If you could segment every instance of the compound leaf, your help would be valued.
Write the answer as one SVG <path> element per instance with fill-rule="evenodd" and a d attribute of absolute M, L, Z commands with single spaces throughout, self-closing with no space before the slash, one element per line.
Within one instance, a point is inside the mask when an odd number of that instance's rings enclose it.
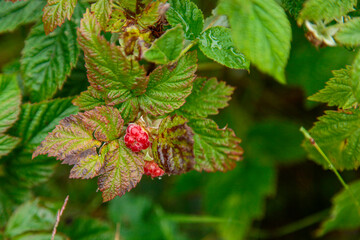
<path fill-rule="evenodd" d="M 33 0 L 29 1 L 19 1 L 14 3 L 5 1 L 0 1 L 0 33 L 10 31 L 12 31 L 21 25 L 27 24 L 36 21 L 42 14 L 41 8 L 42 10 L 46 2 L 42 1 Z"/>
<path fill-rule="evenodd" d="M 134 153 L 128 148 L 122 140 L 113 141 L 117 146 L 110 150 L 106 156 L 105 165 L 103 168 L 104 174 L 100 176 L 98 182 L 99 188 L 102 193 L 103 201 L 105 202 L 111 200 L 117 196 L 122 196 L 128 191 L 135 187 L 140 180 L 143 174 L 144 160 L 142 159 L 142 155 Z"/>
<path fill-rule="evenodd" d="M 125 101 L 131 95 L 130 91 L 138 87 L 137 91 L 142 91 L 146 86 L 145 70 L 141 67 L 137 61 L 128 60 L 119 47 L 113 44 L 109 44 L 104 37 L 100 36 L 101 29 L 94 16 L 89 11 L 88 10 L 82 19 L 78 34 L 79 42 L 85 54 L 85 59 L 89 82 L 94 89 L 104 92 L 108 90 L 114 90 L 115 93 L 104 95 L 109 99 L 104 99 L 112 105 L 116 105 L 112 100 L 115 98 L 118 104 Z"/>
<path fill-rule="evenodd" d="M 0 134 L 5 132 L 9 128 L 11 127 L 13 123 L 17 120 L 20 112 L 20 108 L 21 100 L 20 90 L 18 86 L 17 79 L 16 75 L 6 75 L 0 74 L 0 103 L 1 101 L 0 110 Z"/>
<path fill-rule="evenodd" d="M 320 228 L 317 232 L 318 235 L 322 236 L 331 231 L 338 230 L 355 229 L 360 226 L 360 218 L 359 205 L 355 201 L 360 202 L 360 181 L 357 181 L 349 184 L 349 190 L 343 190 L 339 193 L 334 196 L 332 200 L 332 207 L 331 212 L 329 218 L 322 223 Z"/>
<path fill-rule="evenodd" d="M 94 156 L 97 151 L 96 148 L 101 148 L 101 142 L 109 142 L 120 136 L 120 132 L 122 129 L 123 121 L 118 110 L 110 107 L 101 106 L 86 112 L 75 115 L 72 115 L 60 121 L 59 125 L 49 134 L 33 154 L 33 158 L 41 154 L 48 154 L 48 156 L 53 156 L 67 164 L 71 165 L 75 164 L 84 159 Z"/>
<path fill-rule="evenodd" d="M 103 94 L 90 86 L 87 91 L 82 92 L 77 98 L 73 100 L 73 104 L 80 107 L 83 110 L 91 110 L 97 106 L 106 105 L 103 95 Z"/>
<path fill-rule="evenodd" d="M 353 10 L 357 3 L 357 0 L 310 0 L 306 1 L 302 10 L 299 15 L 298 21 L 301 23 L 305 20 L 314 21 L 314 22 L 322 20 L 329 21 L 340 17 L 347 14 L 348 12 Z"/>
<path fill-rule="evenodd" d="M 58 28 L 49 35 L 45 35 L 44 29 L 44 25 L 41 23 L 33 28 L 25 42 L 25 46 L 23 50 L 23 56 L 21 60 L 21 67 L 25 80 L 25 85 L 30 95 L 31 101 L 39 101 L 51 98 L 55 94 L 58 89 L 61 89 L 67 76 L 70 74 L 71 69 L 76 63 L 79 52 L 79 48 L 76 39 L 76 24 L 71 21 L 66 21 L 62 26 Z"/>
<path fill-rule="evenodd" d="M 91 5 L 91 10 L 95 16 L 97 20 L 97 22 L 101 25 L 102 29 L 105 29 L 108 21 L 110 17 L 112 10 L 112 0 L 98 0 L 97 2 Z"/>
<path fill-rule="evenodd" d="M 45 33 L 48 34 L 53 31 L 58 26 L 60 26 L 64 23 L 66 18 L 70 20 L 75 8 L 77 1 L 78 0 L 48 0 L 48 4 L 44 7 L 43 12 L 44 12 L 43 17 L 43 21 L 44 25 Z"/>
<path fill-rule="evenodd" d="M 228 128 L 220 129 L 214 121 L 209 119 L 200 119 L 196 120 L 191 120 L 188 125 L 194 130 L 194 142 L 195 164 L 195 168 L 198 172 L 203 170 L 208 172 L 221 171 L 225 171 L 233 169 L 236 165 L 236 162 L 242 159 L 243 150 L 238 144 L 242 141 L 238 138 L 237 138 L 232 130 Z"/>
<path fill-rule="evenodd" d="M 337 106 L 344 109 L 352 108 L 357 102 L 355 98 L 353 93 L 351 73 L 352 71 L 352 67 L 347 65 L 346 69 L 337 70 L 333 71 L 334 77 L 330 79 L 327 83 L 326 87 L 308 98 L 309 100 L 321 102 L 328 103 L 329 106 Z"/>
<path fill-rule="evenodd" d="M 339 31 L 335 34 L 335 39 L 342 44 L 350 46 L 356 46 L 360 44 L 360 18 L 355 18 L 351 20 L 342 25 L 341 24 Z"/>
<path fill-rule="evenodd" d="M 195 74 L 197 67 L 197 61 L 196 52 L 190 52 L 180 59 L 175 66 L 170 67 L 166 66 L 160 66 L 153 71 L 149 76 L 149 82 L 145 93 L 139 97 L 139 103 L 144 112 L 148 113 L 154 116 L 157 116 L 172 112 L 174 110 L 182 106 L 185 102 L 185 98 L 191 93 L 192 83 L 195 78 Z"/>
<path fill-rule="evenodd" d="M 144 56 L 146 60 L 159 64 L 165 64 L 171 61 L 176 60 L 179 56 L 183 48 L 184 44 L 184 33 L 181 27 L 177 25 L 177 27 L 169 30 L 164 33 L 161 37 L 157 39 L 153 42 L 151 47 L 145 52 Z"/>
<path fill-rule="evenodd" d="M 275 0 L 221 0 L 219 7 L 219 14 L 226 14 L 229 18 L 232 29 L 232 36 L 236 47 L 255 65 L 262 71 L 271 75 L 281 83 L 285 83 L 285 78 L 284 71 L 290 51 L 291 31 L 290 24 L 283 9 L 278 4 Z"/>
<path fill-rule="evenodd" d="M 250 63 L 245 57 L 242 53 L 240 53 L 234 45 L 231 36 L 231 30 L 224 27 L 219 26 L 215 27 L 211 27 L 201 34 L 200 39 L 199 46 L 202 52 L 208 57 L 221 64 L 226 66 L 230 68 L 239 69 L 249 69 Z"/>
<path fill-rule="evenodd" d="M 162 121 L 159 127 L 159 133 L 152 145 L 153 152 L 155 161 L 159 164 L 160 167 L 164 169 L 166 174 L 179 174 L 187 172 L 193 169 L 195 164 L 194 159 L 194 152 L 193 150 L 194 146 L 193 133 L 190 127 L 186 123 L 189 121 L 183 117 L 174 115 L 176 116 L 169 116 Z"/>
<path fill-rule="evenodd" d="M 329 111 L 325 111 L 325 115 L 321 116 L 312 129 L 309 131 L 311 135 L 337 169 L 341 170 L 348 169 L 357 169 L 360 165 L 359 157 L 360 151 L 360 131 L 359 127 L 360 121 L 360 110 L 356 109 L 348 109 L 350 110 Z M 319 164 L 323 165 L 324 168 L 329 168 L 329 166 L 320 154 L 316 150 L 308 140 L 303 144 L 309 155 L 309 157 Z"/>
<path fill-rule="evenodd" d="M 204 17 L 200 9 L 194 3 L 189 0 L 169 0 L 170 7 L 166 13 L 166 17 L 171 26 L 175 27 L 180 23 L 185 33 L 186 38 L 192 40 L 199 36 L 199 35 L 203 29 L 204 23 Z"/>
<path fill-rule="evenodd" d="M 219 109 L 225 108 L 228 104 L 228 102 L 231 98 L 231 96 L 234 92 L 234 88 L 227 85 L 223 82 L 218 82 L 215 77 L 210 79 L 202 78 L 197 78 L 194 82 L 192 93 L 186 99 L 186 103 L 178 110 L 181 114 L 188 118 L 204 118 L 210 115 L 214 115 L 219 113 Z"/>

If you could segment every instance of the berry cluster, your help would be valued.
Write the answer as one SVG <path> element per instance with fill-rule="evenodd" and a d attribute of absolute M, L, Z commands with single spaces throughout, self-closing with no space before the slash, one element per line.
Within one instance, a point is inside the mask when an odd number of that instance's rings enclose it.
<path fill-rule="evenodd" d="M 136 124 L 130 124 L 126 130 L 126 134 L 124 138 L 126 146 L 132 150 L 134 152 L 138 152 L 142 150 L 147 149 L 150 145 L 148 133 L 140 126 Z"/>
<path fill-rule="evenodd" d="M 157 177 L 159 177 L 165 174 L 164 170 L 159 167 L 154 161 L 145 161 L 144 170 L 144 174 L 151 176 L 152 178 Z"/>

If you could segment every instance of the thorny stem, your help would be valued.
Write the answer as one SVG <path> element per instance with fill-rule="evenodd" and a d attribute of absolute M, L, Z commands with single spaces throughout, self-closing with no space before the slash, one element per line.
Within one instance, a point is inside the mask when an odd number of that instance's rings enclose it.
<path fill-rule="evenodd" d="M 341 176 L 340 174 L 329 159 L 316 142 L 312 137 L 308 131 L 303 127 L 301 127 L 300 130 L 304 135 L 306 139 L 310 141 L 310 142 L 325 160 L 329 166 L 329 169 L 333 171 L 344 188 L 345 190 L 349 192 L 357 208 L 359 214 L 360 216 L 360 205 L 355 196 L 352 190 L 349 186 L 344 180 Z"/>

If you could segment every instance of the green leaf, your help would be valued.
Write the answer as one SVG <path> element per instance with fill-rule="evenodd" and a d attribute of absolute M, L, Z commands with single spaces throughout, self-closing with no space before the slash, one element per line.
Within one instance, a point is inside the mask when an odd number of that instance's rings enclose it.
<path fill-rule="evenodd" d="M 22 145 L 31 151 L 33 149 L 43 141 L 48 133 L 54 129 L 61 119 L 67 117 L 71 114 L 75 114 L 78 112 L 78 108 L 72 105 L 71 102 L 72 98 L 65 98 L 63 99 L 56 99 L 39 103 L 33 104 L 23 104 L 19 120 L 16 124 L 11 130 L 12 134 L 22 139 Z"/>
<path fill-rule="evenodd" d="M 6 155 L 12 151 L 20 141 L 18 138 L 6 135 L 1 135 L 0 133 L 0 157 Z"/>
<path fill-rule="evenodd" d="M 91 5 L 91 11 L 95 16 L 97 20 L 97 22 L 101 25 L 102 29 L 105 29 L 108 21 L 110 17 L 112 10 L 112 0 L 98 0 L 97 2 Z"/>
<path fill-rule="evenodd" d="M 360 25 L 360 18 L 355 18 L 351 20 L 342 25 L 340 25 L 340 30 L 336 33 L 335 37 L 336 41 L 340 42 L 342 44 L 350 46 L 355 46 L 360 45 L 360 29 L 359 31 Z"/>
<path fill-rule="evenodd" d="M 151 26 L 156 24 L 156 23 L 160 18 L 160 9 L 159 9 L 161 5 L 162 4 L 166 2 L 166 0 L 157 0 L 155 1 L 147 1 L 149 2 L 148 4 L 140 14 L 141 15 L 137 16 L 137 21 L 141 23 L 141 25 L 146 26 Z"/>
<path fill-rule="evenodd" d="M 70 20 L 75 8 L 77 1 L 78 0 L 48 0 L 48 4 L 44 7 L 43 12 L 44 10 L 43 19 L 44 27 L 46 35 L 53 31 L 58 26 L 60 26 L 64 23 L 66 18 Z"/>
<path fill-rule="evenodd" d="M 357 0 L 309 0 L 305 2 L 304 7 L 300 13 L 298 20 L 300 24 L 305 20 L 314 21 L 314 22 L 324 20 L 328 22 L 334 19 L 338 18 L 347 14 L 348 12 L 353 11 L 357 3 Z"/>
<path fill-rule="evenodd" d="M 360 121 L 360 110 L 356 109 L 349 110 L 329 111 L 325 111 L 325 115 L 321 116 L 312 129 L 309 131 L 311 135 L 327 156 L 334 165 L 336 169 L 343 170 L 357 169 L 360 165 L 360 141 L 359 143 L 360 135 L 360 131 L 359 127 Z M 311 159 L 320 164 L 325 168 L 330 168 L 323 158 L 316 150 L 309 141 L 304 141 L 304 147 L 308 152 Z"/>
<path fill-rule="evenodd" d="M 20 108 L 21 100 L 20 90 L 18 86 L 16 75 L 6 75 L 0 74 L 0 103 L 1 101 L 0 110 L 0 134 L 5 132 L 9 128 L 11 127 L 13 123 L 17 120 L 20 112 Z"/>
<path fill-rule="evenodd" d="M 200 39 L 199 46 L 202 52 L 208 57 L 221 64 L 226 66 L 230 68 L 239 69 L 249 69 L 250 63 L 245 57 L 245 56 L 236 49 L 231 38 L 231 30 L 227 28 L 218 26 L 216 27 L 211 27 L 201 34 Z"/>
<path fill-rule="evenodd" d="M 12 199 L 6 194 L 4 192 L 2 188 L 0 191 L 0 226 L 3 230 L 3 228 L 7 223 L 12 213 L 13 209 Z M 1 240 L 1 236 L 0 238 Z"/>
<path fill-rule="evenodd" d="M 103 94 L 102 94 L 94 89 L 94 88 L 90 86 L 87 91 L 82 92 L 77 98 L 73 100 L 73 104 L 77 106 L 80 106 L 82 110 L 91 110 L 95 108 L 97 106 L 106 105 Z"/>
<path fill-rule="evenodd" d="M 282 5 L 285 10 L 289 12 L 291 16 L 292 16 L 296 19 L 297 19 L 300 12 L 306 0 L 281 0 Z"/>
<path fill-rule="evenodd" d="M 67 76 L 70 74 L 71 69 L 76 63 L 79 53 L 79 49 L 76 40 L 76 23 L 67 20 L 61 27 L 57 29 L 49 35 L 45 35 L 43 24 L 39 24 L 33 28 L 25 42 L 25 46 L 23 50 L 23 56 L 21 60 L 22 68 L 21 68 L 24 75 L 26 88 L 30 95 L 31 101 L 39 101 L 51 98 L 55 94 L 58 89 L 61 89 Z"/>
<path fill-rule="evenodd" d="M 89 218 L 77 218 L 70 226 L 63 229 L 61 229 L 70 239 L 83 240 L 107 240 L 114 239 L 114 236 L 115 230 L 111 228 L 110 224 L 102 220 L 93 219 Z"/>
<path fill-rule="evenodd" d="M 185 103 L 185 99 L 191 92 L 193 82 L 195 78 L 195 73 L 197 69 L 197 58 L 196 52 L 191 52 L 182 57 L 171 69 L 167 66 L 160 66 L 153 71 L 149 76 L 149 82 L 145 93 L 139 96 L 139 101 L 141 109 L 145 112 L 154 116 L 160 116 L 179 108 Z"/>
<path fill-rule="evenodd" d="M 359 206 L 355 202 L 353 196 L 358 203 L 360 200 L 360 181 L 357 181 L 349 184 L 349 190 L 343 190 L 339 193 L 334 196 L 332 200 L 332 205 L 331 212 L 329 218 L 324 221 L 321 225 L 320 229 L 317 231 L 317 235 L 322 236 L 331 231 L 338 230 L 344 230 L 357 229 L 360 225 L 360 217 Z M 354 194 L 352 195 L 350 191 Z"/>
<path fill-rule="evenodd" d="M 109 142 L 119 137 L 123 125 L 123 121 L 118 110 L 110 107 L 97 107 L 93 110 L 75 115 L 72 115 L 60 121 L 59 125 L 50 133 L 33 154 L 33 158 L 41 154 L 48 154 L 48 156 L 53 156 L 67 164 L 71 165 L 76 164 L 88 164 L 85 160 L 94 161 L 94 160 L 89 159 L 97 156 L 97 148 L 100 148 L 102 142 Z M 71 177 L 84 177 L 89 175 L 84 170 L 83 175 L 74 175 Z M 101 168 L 94 169 L 97 175 Z M 94 158 L 100 161 L 102 161 L 102 158 Z M 99 154 L 103 154 L 102 147 Z"/>
<path fill-rule="evenodd" d="M 197 78 L 194 82 L 192 93 L 186 99 L 186 103 L 180 108 L 178 112 L 188 118 L 204 118 L 210 115 L 215 115 L 219 113 L 219 109 L 225 108 L 228 104 L 234 91 L 234 88 L 229 86 L 224 82 L 220 82 L 216 80 L 216 78 L 207 79 L 205 78 Z"/>
<path fill-rule="evenodd" d="M 28 189 L 32 187 L 36 186 L 47 181 L 54 171 L 56 162 L 53 158 L 42 156 L 32 159 L 32 152 L 28 152 L 24 151 L 18 152 L 15 151 L 6 158 L 6 170 L 4 175 L 6 179 L 6 184 L 8 184 L 14 188 L 19 189 Z"/>
<path fill-rule="evenodd" d="M 184 33 L 180 25 L 174 28 L 167 31 L 159 38 L 155 40 L 152 44 L 151 48 L 148 49 L 144 54 L 145 59 L 152 62 L 159 64 L 166 64 L 178 58 L 183 48 L 184 44 Z"/>
<path fill-rule="evenodd" d="M 198 37 L 203 29 L 204 23 L 204 18 L 202 13 L 200 9 L 194 3 L 189 0 L 169 0 L 170 7 L 166 13 L 166 17 L 171 26 L 175 27 L 180 23 L 185 33 L 186 38 L 193 40 Z"/>
<path fill-rule="evenodd" d="M 354 96 L 352 86 L 352 81 L 351 77 L 352 67 L 347 65 L 346 69 L 337 70 L 333 71 L 334 77 L 330 79 L 327 83 L 326 87 L 308 98 L 309 100 L 321 102 L 328 103 L 329 106 L 337 106 L 344 109 L 348 109 L 352 107 L 358 103 Z"/>
<path fill-rule="evenodd" d="M 243 151 L 239 144 L 241 140 L 235 136 L 234 131 L 228 128 L 220 129 L 215 122 L 209 119 L 199 119 L 197 120 L 191 120 L 188 124 L 194 130 L 194 135 L 195 170 L 199 171 L 205 171 L 209 172 L 220 171 L 225 171 L 233 169 L 236 165 L 236 162 L 241 160 L 242 158 Z"/>
<path fill-rule="evenodd" d="M 360 102 L 360 51 L 358 51 L 358 52 L 356 55 L 352 65 L 351 78 L 351 82 L 353 94 L 357 102 Z"/>
<path fill-rule="evenodd" d="M 254 220 L 260 220 L 265 212 L 265 208 L 266 198 L 275 193 L 276 185 L 276 172 L 274 166 L 266 164 L 256 159 L 248 158 L 234 170 L 225 174 L 212 174 L 205 187 L 206 194 L 204 197 L 206 209 L 213 215 L 222 217 L 230 221 L 223 224 L 219 224 L 217 228 L 221 239 L 247 239 L 251 237 L 245 237 L 249 231 Z"/>
<path fill-rule="evenodd" d="M 180 174 L 185 173 L 193 169 L 195 164 L 194 159 L 194 147 L 193 132 L 190 127 L 186 123 L 189 121 L 183 117 L 174 115 L 176 116 L 168 116 L 167 118 L 163 119 L 159 127 L 158 135 L 154 141 L 152 145 L 152 149 L 154 157 L 154 160 L 158 163 L 160 167 L 164 169 L 166 174 Z"/>
<path fill-rule="evenodd" d="M 16 236 L 24 233 L 30 231 L 48 231 L 52 229 L 54 222 L 55 224 L 56 217 L 55 213 L 43 207 L 39 206 L 39 200 L 34 200 L 25 203 L 18 208 L 11 217 L 8 222 L 5 231 L 5 236 L 12 238 Z"/>
<path fill-rule="evenodd" d="M 100 176 L 98 182 L 99 188 L 102 193 L 103 201 L 105 202 L 113 199 L 117 196 L 122 196 L 128 191 L 135 187 L 140 180 L 143 174 L 144 160 L 142 159 L 142 155 L 134 153 L 128 148 L 126 146 L 122 139 L 117 141 L 113 141 L 118 145 L 112 149 L 114 150 L 109 150 L 109 152 L 106 156 L 106 162 L 104 168 L 104 174 Z"/>
<path fill-rule="evenodd" d="M 236 166 L 236 162 L 241 160 L 242 158 L 243 151 L 239 144 L 241 140 L 235 136 L 234 131 L 228 128 L 220 129 L 214 121 L 209 119 L 199 119 L 197 120 L 190 120 L 189 125 L 193 130 L 195 134 L 194 137 L 195 168 L 195 170 L 200 171 L 212 172 L 219 171 L 227 171 L 232 169 Z"/>
<path fill-rule="evenodd" d="M 145 0 L 127 1 L 121 1 L 117 0 L 117 3 L 123 8 L 127 10 L 132 12 L 133 13 L 137 14 L 144 10 L 144 8 L 153 0 Z"/>
<path fill-rule="evenodd" d="M 229 18 L 232 29 L 232 34 L 235 46 L 255 65 L 262 71 L 271 75 L 281 83 L 285 83 L 284 69 L 286 65 L 290 50 L 291 32 L 290 24 L 283 9 L 278 4 L 275 0 L 221 0 L 219 7 L 219 14 L 226 14 Z"/>
<path fill-rule="evenodd" d="M 36 21 L 42 14 L 42 10 L 45 4 L 45 1 L 31 0 L 32 1 L 19 1 L 14 3 L 5 1 L 0 1 L 0 33 L 10 31 L 12 31 L 21 25 L 27 24 Z"/>

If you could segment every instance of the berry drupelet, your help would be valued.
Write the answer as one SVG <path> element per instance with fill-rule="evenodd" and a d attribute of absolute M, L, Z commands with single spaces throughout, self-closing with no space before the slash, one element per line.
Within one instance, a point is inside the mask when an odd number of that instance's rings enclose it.
<path fill-rule="evenodd" d="M 126 134 L 124 138 L 126 146 L 132 150 L 134 152 L 138 152 L 142 150 L 147 149 L 150 145 L 148 133 L 140 126 L 136 124 L 130 124 L 126 130 Z"/>

